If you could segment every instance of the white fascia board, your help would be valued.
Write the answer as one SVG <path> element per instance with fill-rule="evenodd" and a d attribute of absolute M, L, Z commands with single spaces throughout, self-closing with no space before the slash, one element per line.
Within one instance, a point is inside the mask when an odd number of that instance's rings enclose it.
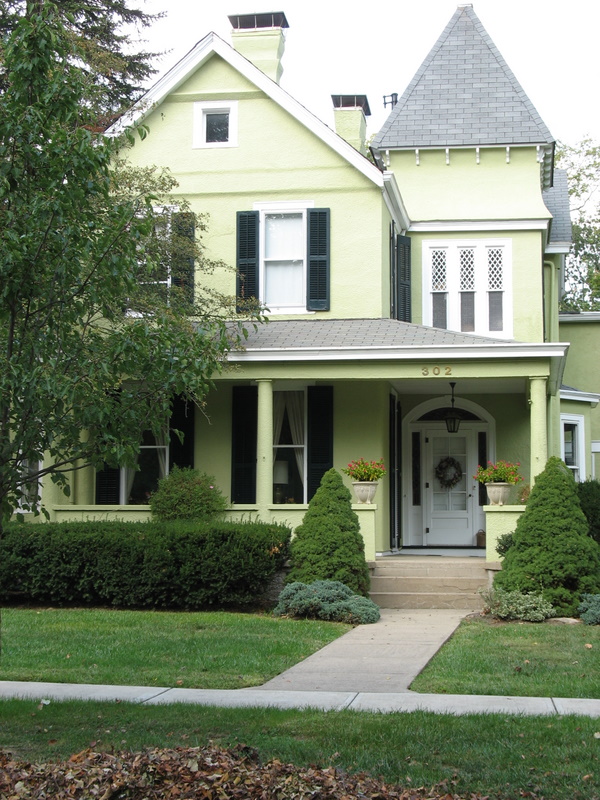
<path fill-rule="evenodd" d="M 397 182 L 395 174 L 389 171 L 383 172 L 384 194 L 384 198 L 389 211 L 395 221 L 402 231 L 407 231 L 410 227 L 411 223 L 402 197 Z"/>
<path fill-rule="evenodd" d="M 474 360 L 487 359 L 494 360 L 514 358 L 524 359 L 539 358 L 564 358 L 569 345 L 564 343 L 543 344 L 505 343 L 466 346 L 452 345 L 396 347 L 330 348 L 311 347 L 305 348 L 249 348 L 239 351 L 231 351 L 227 360 L 238 362 L 267 361 L 380 361 L 447 359 Z"/>
<path fill-rule="evenodd" d="M 569 254 L 571 247 L 571 242 L 553 242 L 548 244 L 545 248 L 545 254 Z"/>
<path fill-rule="evenodd" d="M 547 219 L 515 220 L 486 220 L 446 221 L 412 222 L 408 232 L 479 232 L 525 230 L 535 230 L 546 231 L 550 218 Z"/>
<path fill-rule="evenodd" d="M 561 312 L 559 315 L 559 324 L 564 322 L 573 323 L 581 323 L 600 322 L 600 312 L 581 312 L 575 313 Z"/>
<path fill-rule="evenodd" d="M 560 389 L 560 399 L 578 402 L 589 403 L 594 408 L 600 401 L 600 394 L 570 389 Z"/>
<path fill-rule="evenodd" d="M 179 87 L 188 77 L 214 54 L 218 55 L 309 130 L 329 146 L 376 185 L 383 188 L 383 176 L 378 168 L 278 85 L 216 34 L 212 31 L 199 42 L 141 98 L 139 102 L 126 114 L 107 130 L 106 135 L 113 136 L 122 133 L 127 127 L 141 123 L 149 113 L 162 103 L 165 98 Z"/>

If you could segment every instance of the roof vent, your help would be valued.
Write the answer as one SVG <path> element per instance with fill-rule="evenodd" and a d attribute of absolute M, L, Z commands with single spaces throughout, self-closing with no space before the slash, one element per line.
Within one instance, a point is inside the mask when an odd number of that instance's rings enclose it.
<path fill-rule="evenodd" d="M 270 12 L 270 13 L 231 15 L 228 18 L 234 30 L 243 30 L 271 28 L 289 28 L 284 12 Z"/>

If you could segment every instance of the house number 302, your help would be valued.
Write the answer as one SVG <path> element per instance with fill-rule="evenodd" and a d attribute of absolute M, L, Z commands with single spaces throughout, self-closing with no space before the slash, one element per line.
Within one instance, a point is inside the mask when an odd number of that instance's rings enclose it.
<path fill-rule="evenodd" d="M 429 375 L 438 376 L 442 375 L 444 376 L 448 376 L 452 375 L 452 367 L 448 366 L 441 367 L 439 366 L 435 366 L 433 367 L 422 367 L 422 375 L 425 376 L 431 376 Z"/>

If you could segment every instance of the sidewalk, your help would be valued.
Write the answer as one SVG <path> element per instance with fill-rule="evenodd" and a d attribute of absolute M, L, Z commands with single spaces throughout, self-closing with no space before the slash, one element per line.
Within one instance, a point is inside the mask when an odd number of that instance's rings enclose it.
<path fill-rule="evenodd" d="M 308 658 L 259 687 L 235 690 L 215 690 L 153 687 L 46 683 L 0 681 L 0 699 L 23 698 L 57 700 L 79 699 L 99 701 L 120 701 L 156 705 L 180 703 L 227 707 L 274 707 L 284 709 L 314 708 L 327 711 L 351 710 L 387 713 L 422 710 L 446 714 L 493 713 L 535 715 L 578 715 L 600 718 L 600 699 L 511 697 L 472 695 L 420 694 L 408 690 L 410 683 L 453 632 L 468 611 L 444 610 L 400 610 L 382 609 L 382 618 L 377 624 L 357 627 Z"/>

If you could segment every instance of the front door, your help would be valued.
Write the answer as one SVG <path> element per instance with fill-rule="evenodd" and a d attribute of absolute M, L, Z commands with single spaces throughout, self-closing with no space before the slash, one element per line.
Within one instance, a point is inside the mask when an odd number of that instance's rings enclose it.
<path fill-rule="evenodd" d="M 439 428 L 424 430 L 424 528 L 423 545 L 447 547 L 456 546 L 474 546 L 475 534 L 480 524 L 478 498 L 472 477 L 477 468 L 477 435 L 475 431 L 464 430 L 450 435 L 444 430 Z"/>

